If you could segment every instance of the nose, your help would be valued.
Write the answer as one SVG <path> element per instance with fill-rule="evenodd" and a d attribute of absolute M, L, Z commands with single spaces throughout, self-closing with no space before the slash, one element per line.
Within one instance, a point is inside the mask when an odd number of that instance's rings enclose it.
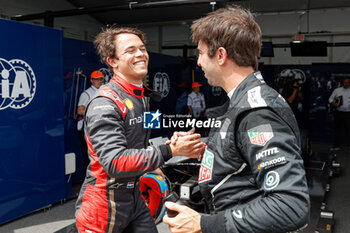
<path fill-rule="evenodd" d="M 146 52 L 142 52 L 144 51 L 141 49 L 137 49 L 135 56 L 141 56 L 145 55 Z"/>
<path fill-rule="evenodd" d="M 200 67 L 201 67 L 200 58 L 198 55 L 197 61 L 197 65 Z"/>

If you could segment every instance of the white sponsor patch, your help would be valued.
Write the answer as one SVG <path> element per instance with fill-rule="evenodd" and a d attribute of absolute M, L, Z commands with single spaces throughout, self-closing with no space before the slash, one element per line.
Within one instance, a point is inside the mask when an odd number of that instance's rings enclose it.
<path fill-rule="evenodd" d="M 263 151 L 256 154 L 256 161 L 264 157 L 269 156 L 274 154 L 279 153 L 279 151 L 277 147 L 275 147 L 273 148 L 267 149 Z"/>
<path fill-rule="evenodd" d="M 247 92 L 248 97 L 248 101 L 250 105 L 252 108 L 261 107 L 266 107 L 267 105 L 265 101 L 261 96 L 261 88 L 262 87 L 258 86 L 251 89 Z"/>
<path fill-rule="evenodd" d="M 263 124 L 265 125 L 260 125 L 251 129 L 250 128 L 247 132 L 251 143 L 256 145 L 263 146 L 272 138 L 273 138 L 274 134 L 273 134 L 271 125 L 269 124 Z"/>
<path fill-rule="evenodd" d="M 265 176 L 264 185 L 264 189 L 267 190 L 271 190 L 277 187 L 280 181 L 280 177 L 278 173 L 275 171 L 269 171 Z"/>
<path fill-rule="evenodd" d="M 220 133 L 221 139 L 225 139 L 225 136 L 226 138 L 228 128 L 231 123 L 231 120 L 228 118 L 226 118 L 221 129 L 220 128 Z"/>
<path fill-rule="evenodd" d="M 110 105 L 103 105 L 99 106 L 95 106 L 94 105 L 93 110 L 103 109 L 107 110 L 106 109 L 114 110 L 114 107 Z"/>

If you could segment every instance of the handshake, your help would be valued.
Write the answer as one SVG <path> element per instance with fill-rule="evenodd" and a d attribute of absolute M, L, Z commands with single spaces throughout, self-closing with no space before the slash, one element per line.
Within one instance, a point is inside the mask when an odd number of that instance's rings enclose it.
<path fill-rule="evenodd" d="M 193 129 L 187 132 L 174 132 L 172 138 L 165 143 L 170 146 L 172 153 L 173 156 L 185 156 L 191 158 L 200 158 L 200 157 L 204 152 L 205 148 L 204 144 L 200 139 L 200 134 L 196 133 L 194 133 L 195 129 L 193 127 Z"/>

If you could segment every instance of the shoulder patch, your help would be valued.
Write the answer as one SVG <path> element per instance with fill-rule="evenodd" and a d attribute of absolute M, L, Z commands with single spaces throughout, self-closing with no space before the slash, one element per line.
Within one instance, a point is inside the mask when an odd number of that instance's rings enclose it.
<path fill-rule="evenodd" d="M 268 171 L 270 172 L 266 173 L 264 180 L 264 189 L 268 191 L 269 190 L 271 190 L 275 188 L 279 185 L 280 179 L 279 173 L 278 173 L 275 171 Z"/>
<path fill-rule="evenodd" d="M 263 124 L 265 125 L 260 125 L 251 129 L 250 128 L 247 132 L 251 143 L 256 145 L 263 146 L 274 136 L 271 125 L 269 124 Z"/>
<path fill-rule="evenodd" d="M 132 101 L 131 100 L 127 98 L 127 99 L 124 100 L 125 103 L 129 110 L 130 110 L 134 109 L 134 105 Z"/>
<path fill-rule="evenodd" d="M 258 86 L 251 89 L 247 92 L 248 97 L 248 101 L 250 105 L 252 108 L 261 107 L 266 107 L 267 105 L 265 101 L 261 96 L 261 86 Z"/>
<path fill-rule="evenodd" d="M 98 94 L 101 96 L 106 97 L 110 99 L 116 104 L 118 108 L 121 112 L 123 119 L 126 115 L 127 111 L 127 109 L 124 103 L 118 94 L 113 90 L 110 87 L 106 86 L 101 89 L 98 90 Z"/>

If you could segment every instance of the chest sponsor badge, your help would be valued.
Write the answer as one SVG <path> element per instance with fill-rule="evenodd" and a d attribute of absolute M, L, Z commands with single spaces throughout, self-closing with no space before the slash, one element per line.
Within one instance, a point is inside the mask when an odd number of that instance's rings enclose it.
<path fill-rule="evenodd" d="M 273 138 L 274 134 L 273 134 L 271 125 L 269 124 L 263 124 L 265 125 L 260 125 L 251 129 L 250 128 L 247 132 L 251 143 L 256 145 L 263 146 L 272 138 Z"/>
<path fill-rule="evenodd" d="M 128 98 L 124 100 L 125 103 L 129 110 L 135 109 L 134 108 L 133 102 L 129 99 Z"/>
<path fill-rule="evenodd" d="M 207 149 L 206 149 L 202 160 L 200 169 L 199 173 L 199 177 L 198 182 L 200 183 L 208 181 L 212 179 L 212 174 L 214 159 L 214 154 Z"/>

